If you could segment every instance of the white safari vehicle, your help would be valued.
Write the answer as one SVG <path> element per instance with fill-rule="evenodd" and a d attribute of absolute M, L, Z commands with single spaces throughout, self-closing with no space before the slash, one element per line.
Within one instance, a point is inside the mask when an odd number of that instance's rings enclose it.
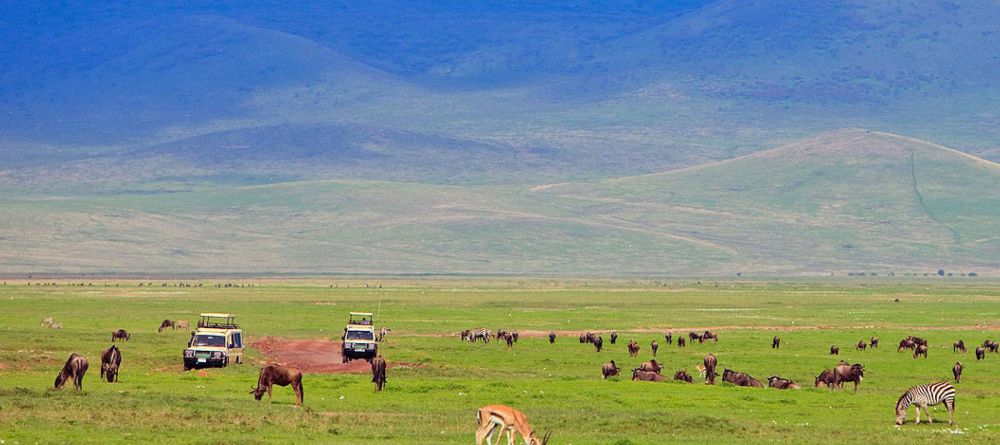
<path fill-rule="evenodd" d="M 197 325 L 197 330 L 193 332 L 187 347 L 184 351 L 183 356 L 185 370 L 202 367 L 226 367 L 230 362 L 241 363 L 244 350 L 242 329 L 235 322 L 235 315 L 218 313 L 203 313 Z"/>
<path fill-rule="evenodd" d="M 375 339 L 375 333 L 373 313 L 350 312 L 349 320 L 344 332 L 342 347 L 342 352 L 343 362 L 346 363 L 352 360 L 363 359 L 370 362 L 377 354 L 378 345 Z"/>

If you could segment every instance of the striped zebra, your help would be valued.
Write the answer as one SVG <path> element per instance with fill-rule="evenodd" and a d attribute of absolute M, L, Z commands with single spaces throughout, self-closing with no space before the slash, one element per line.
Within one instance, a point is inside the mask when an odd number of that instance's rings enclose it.
<path fill-rule="evenodd" d="M 953 425 L 953 416 L 955 404 L 955 388 L 950 384 L 946 382 L 940 382 L 936 383 L 920 385 L 911 388 L 901 396 L 896 406 L 896 425 L 904 425 L 906 412 L 910 405 L 915 405 L 917 414 L 916 423 L 920 424 L 920 413 L 921 407 L 927 416 L 929 423 L 933 423 L 933 421 L 927 407 L 937 405 L 943 401 L 949 413 L 949 425 Z"/>
<path fill-rule="evenodd" d="M 484 328 L 476 328 L 469 331 L 469 342 L 476 342 L 477 340 L 481 340 L 485 343 L 489 343 L 493 333 L 489 330 Z"/>

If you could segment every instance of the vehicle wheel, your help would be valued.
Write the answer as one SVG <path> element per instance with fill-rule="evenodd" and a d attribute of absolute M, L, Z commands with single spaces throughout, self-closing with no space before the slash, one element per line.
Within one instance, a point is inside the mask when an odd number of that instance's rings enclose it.
<path fill-rule="evenodd" d="M 223 367 L 227 367 L 229 362 L 229 356 L 225 357 L 223 363 Z"/>
<path fill-rule="evenodd" d="M 189 371 L 193 368 L 192 367 L 186 364 L 182 367 L 184 367 L 184 371 Z"/>

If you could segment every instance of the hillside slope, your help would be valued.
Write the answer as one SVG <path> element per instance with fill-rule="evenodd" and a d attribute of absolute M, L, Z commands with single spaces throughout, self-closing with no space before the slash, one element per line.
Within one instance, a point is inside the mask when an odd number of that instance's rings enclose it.
<path fill-rule="evenodd" d="M 9 211 L 0 226 L 0 270 L 9 273 L 47 272 L 246 273 L 440 273 L 594 275 L 826 274 L 859 271 L 885 273 L 929 272 L 943 269 L 1000 274 L 1000 166 L 938 145 L 896 135 L 848 129 L 732 160 L 670 172 L 594 182 L 521 186 L 449 186 L 393 182 L 337 180 L 303 181 L 269 185 L 216 187 L 126 194 L 51 194 L 3 192 Z"/>

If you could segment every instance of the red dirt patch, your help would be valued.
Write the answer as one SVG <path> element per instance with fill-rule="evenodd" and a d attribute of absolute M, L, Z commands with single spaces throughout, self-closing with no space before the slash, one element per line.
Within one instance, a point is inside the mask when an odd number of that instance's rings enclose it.
<path fill-rule="evenodd" d="M 0 362 L 0 370 L 4 370 L 8 368 L 8 365 L 2 362 Z"/>
<path fill-rule="evenodd" d="M 304 373 L 371 373 L 371 366 L 365 360 L 356 360 L 349 363 L 342 363 L 341 342 L 322 339 L 304 340 L 284 339 L 272 337 L 265 337 L 250 345 L 261 352 L 269 362 L 297 368 Z"/>

